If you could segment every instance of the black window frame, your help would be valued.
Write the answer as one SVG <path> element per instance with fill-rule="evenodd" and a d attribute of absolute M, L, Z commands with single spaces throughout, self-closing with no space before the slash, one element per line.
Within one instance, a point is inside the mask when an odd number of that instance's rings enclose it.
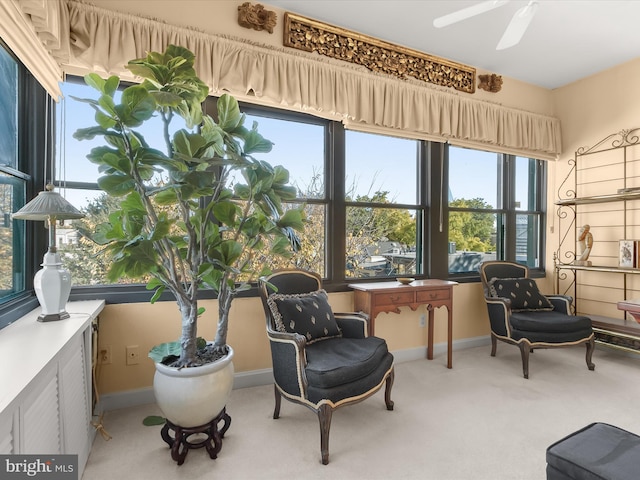
<path fill-rule="evenodd" d="M 17 126 L 18 130 L 17 153 L 17 169 L 6 167 L 0 167 L 3 172 L 21 180 L 25 183 L 25 202 L 35 197 L 44 187 L 44 167 L 52 156 L 53 142 L 47 142 L 47 138 L 52 138 L 54 123 L 53 119 L 54 101 L 6 44 L 0 38 L 0 47 L 4 50 L 16 61 L 18 68 Z M 0 305 L 0 329 L 7 326 L 39 306 L 33 287 L 33 278 L 40 265 L 43 256 L 47 248 L 47 238 L 44 222 L 22 221 L 12 220 L 22 224 L 14 229 L 21 232 L 25 255 L 24 290 L 15 293 L 12 298 Z"/>
<path fill-rule="evenodd" d="M 527 265 L 532 278 L 541 278 L 545 276 L 546 221 L 546 190 L 547 170 L 545 161 L 520 155 L 492 152 L 496 154 L 497 167 L 497 192 L 498 198 L 497 207 L 492 209 L 471 209 L 451 208 L 448 204 L 448 198 L 444 201 L 447 223 L 445 231 L 448 232 L 449 211 L 464 211 L 496 214 L 498 222 L 496 244 L 497 259 L 518 263 L 516 247 L 517 215 L 534 215 L 539 217 L 538 257 L 539 261 L 539 266 Z M 516 158 L 528 158 L 529 164 L 529 184 L 529 195 L 533 197 L 534 209 L 521 209 L 517 207 L 515 198 L 516 174 Z M 461 283 L 479 281 L 479 272 L 449 273 L 447 266 L 446 276 L 440 277 Z M 444 147 L 445 180 L 444 185 L 449 185 L 448 177 L 449 151 L 450 144 L 447 143 Z M 448 249 L 448 242 L 445 250 L 438 250 L 447 253 Z M 531 180 L 535 180 L 535 185 L 531 185 Z M 503 218 L 504 222 L 499 221 Z"/>
<path fill-rule="evenodd" d="M 262 116 L 321 125 L 325 128 L 325 200 L 309 199 L 314 202 L 326 204 L 326 242 L 327 246 L 325 275 L 323 281 L 324 288 L 331 292 L 348 291 L 348 283 L 389 281 L 394 277 L 346 278 L 344 273 L 346 264 L 345 253 L 346 209 L 349 204 L 345 199 L 345 142 L 346 128 L 342 122 L 323 118 L 318 116 L 240 101 L 241 111 L 252 116 Z M 422 212 L 423 221 L 418 223 L 418 238 L 422 240 L 422 249 L 416 255 L 422 261 L 421 274 L 416 274 L 416 278 L 438 278 L 454 280 L 460 282 L 479 282 L 479 274 L 449 274 L 447 257 L 448 247 L 448 154 L 449 144 L 417 139 L 418 145 L 417 153 L 418 171 L 418 205 Z M 72 289 L 70 300 L 104 299 L 109 303 L 128 303 L 148 301 L 152 295 L 143 284 L 124 285 L 77 286 Z M 537 186 L 541 218 L 540 247 L 543 254 L 545 245 L 544 231 L 546 183 L 544 161 L 539 161 L 541 176 Z M 205 111 L 215 118 L 217 98 L 211 96 L 204 102 Z M 97 184 L 65 182 L 65 188 L 94 188 Z M 544 255 L 542 254 L 540 267 L 531 271 L 534 276 L 544 276 Z M 203 290 L 201 298 L 216 298 L 212 291 Z M 256 288 L 243 292 L 240 296 L 257 296 Z M 68 77 L 67 81 L 83 82 L 81 78 Z M 166 292 L 160 300 L 174 300 Z M 505 175 L 505 188 L 509 189 L 509 181 Z M 513 257 L 508 253 L 504 258 L 508 260 Z"/>

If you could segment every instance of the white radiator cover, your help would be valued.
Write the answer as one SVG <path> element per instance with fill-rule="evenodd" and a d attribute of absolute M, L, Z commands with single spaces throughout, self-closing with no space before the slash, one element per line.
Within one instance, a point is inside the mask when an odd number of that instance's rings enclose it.
<path fill-rule="evenodd" d="M 77 454 L 80 479 L 89 455 L 95 431 L 91 425 L 92 385 L 91 373 L 92 345 L 92 324 L 104 307 L 104 300 L 69 302 L 66 309 L 70 314 L 70 318 L 54 322 L 37 322 L 39 308 L 0 331 L 0 350 L 4 354 L 0 367 L 0 454 Z"/>

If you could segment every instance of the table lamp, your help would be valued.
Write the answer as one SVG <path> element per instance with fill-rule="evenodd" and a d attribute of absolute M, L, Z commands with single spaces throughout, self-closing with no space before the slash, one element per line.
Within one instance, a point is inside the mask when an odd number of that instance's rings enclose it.
<path fill-rule="evenodd" d="M 53 191 L 53 185 L 48 184 L 45 190 L 12 215 L 12 219 L 46 221 L 49 229 L 48 250 L 44 256 L 42 267 L 34 276 L 34 287 L 36 295 L 42 308 L 42 313 L 38 316 L 38 321 L 44 322 L 60 320 L 70 317 L 65 308 L 71 291 L 71 275 L 62 266 L 61 258 L 57 251 L 55 229 L 56 220 L 77 219 L 85 216 L 58 193 Z"/>

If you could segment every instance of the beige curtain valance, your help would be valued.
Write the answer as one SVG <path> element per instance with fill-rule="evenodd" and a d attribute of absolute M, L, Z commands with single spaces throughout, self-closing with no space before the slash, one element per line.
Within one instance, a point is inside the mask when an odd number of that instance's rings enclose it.
<path fill-rule="evenodd" d="M 559 119 L 509 108 L 434 88 L 414 81 L 402 81 L 300 52 L 260 45 L 226 37 L 207 34 L 157 21 L 102 9 L 79 1 L 69 0 L 70 56 L 64 67 L 69 71 L 95 71 L 111 74 L 125 75 L 124 64 L 130 59 L 144 56 L 148 50 L 162 51 L 170 42 L 188 48 L 196 54 L 196 69 L 214 93 L 228 92 L 243 98 L 254 96 L 264 103 L 317 112 L 321 115 L 339 118 L 348 123 L 363 124 L 406 132 L 408 136 L 423 136 L 481 144 L 486 148 L 490 145 L 542 159 L 554 159 L 561 151 Z"/>

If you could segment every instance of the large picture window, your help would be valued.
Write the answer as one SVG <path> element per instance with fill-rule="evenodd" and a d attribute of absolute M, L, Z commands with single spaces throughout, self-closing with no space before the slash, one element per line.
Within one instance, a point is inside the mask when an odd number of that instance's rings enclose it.
<path fill-rule="evenodd" d="M 482 260 L 492 258 L 515 259 L 535 268 L 541 268 L 542 231 L 543 161 L 452 146 L 445 144 L 346 129 L 343 124 L 306 114 L 241 103 L 249 125 L 257 121 L 261 133 L 274 143 L 272 152 L 256 155 L 258 159 L 287 168 L 298 196 L 290 206 L 304 204 L 308 223 L 301 239 L 301 250 L 290 259 L 274 259 L 256 256 L 256 260 L 274 269 L 294 267 L 308 269 L 322 274 L 327 289 L 342 290 L 349 282 L 393 279 L 397 276 L 452 278 L 463 281 L 478 279 L 477 267 Z M 56 182 L 64 196 L 87 215 L 86 219 L 71 222 L 59 229 L 59 245 L 68 261 L 78 293 L 84 288 L 97 288 L 112 301 L 127 301 L 134 289 L 125 285 L 106 285 L 105 275 L 106 265 L 88 234 L 117 204 L 99 190 L 97 183 L 99 172 L 85 157 L 94 145 L 72 139 L 73 132 L 90 122 L 91 109 L 70 97 L 91 97 L 93 91 L 76 78 L 62 85 L 66 99 L 60 107 L 57 116 L 59 136 Z M 205 110 L 215 117 L 216 99 L 212 97 L 205 102 Z M 123 296 L 120 300 L 108 297 L 110 289 L 119 288 Z M 154 134 L 152 125 L 144 135 L 151 141 Z"/>
<path fill-rule="evenodd" d="M 477 273 L 480 263 L 489 260 L 513 260 L 533 268 L 539 268 L 542 255 L 540 239 L 543 215 L 542 206 L 543 193 L 540 189 L 544 163 L 538 160 L 453 146 L 449 146 L 448 155 L 449 178 L 448 209 L 449 228 L 448 237 L 449 275 Z"/>

